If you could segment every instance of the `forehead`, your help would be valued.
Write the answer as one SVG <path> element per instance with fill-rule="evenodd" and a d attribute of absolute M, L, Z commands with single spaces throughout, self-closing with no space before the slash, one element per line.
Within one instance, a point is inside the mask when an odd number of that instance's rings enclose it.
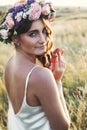
<path fill-rule="evenodd" d="M 35 21 L 34 20 L 31 27 L 29 31 L 34 30 L 39 30 L 44 28 L 45 26 L 44 22 L 41 20 L 39 19 Z"/>

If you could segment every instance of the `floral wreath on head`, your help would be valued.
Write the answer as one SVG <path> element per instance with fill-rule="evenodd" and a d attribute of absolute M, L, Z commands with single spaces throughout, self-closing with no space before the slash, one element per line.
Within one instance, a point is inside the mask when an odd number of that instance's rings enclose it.
<path fill-rule="evenodd" d="M 17 35 L 17 33 L 15 29 L 21 25 L 22 25 L 23 20 L 27 20 L 26 19 L 30 21 L 33 21 L 39 19 L 41 17 L 42 17 L 49 20 L 49 21 L 53 21 L 55 17 L 55 10 L 53 8 L 52 4 L 47 2 L 46 4 L 43 0 L 30 0 L 24 1 L 26 0 L 21 0 L 21 1 L 15 4 L 14 7 L 13 7 L 9 9 L 7 14 L 5 18 L 0 27 L 0 41 L 3 41 L 5 43 L 9 43 L 12 41 L 8 38 L 12 35 Z"/>

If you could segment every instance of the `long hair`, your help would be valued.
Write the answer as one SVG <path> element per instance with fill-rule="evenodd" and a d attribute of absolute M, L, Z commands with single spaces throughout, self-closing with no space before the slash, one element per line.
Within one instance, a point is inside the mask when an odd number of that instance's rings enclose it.
<path fill-rule="evenodd" d="M 53 48 L 53 44 L 52 31 L 51 27 L 48 20 L 42 19 L 43 23 L 46 25 L 47 33 L 47 48 L 46 53 L 42 54 L 44 55 L 37 56 L 38 59 L 44 67 L 49 67 L 51 63 L 51 57 Z"/>
<path fill-rule="evenodd" d="M 47 45 L 46 52 L 44 54 L 36 56 L 36 57 L 40 62 L 43 66 L 48 67 L 49 67 L 49 66 L 51 62 L 50 62 L 53 45 L 52 32 L 52 30 L 50 24 L 48 20 L 43 18 L 39 18 L 42 20 L 46 27 L 47 33 Z M 15 29 L 16 33 L 17 31 L 17 35 L 21 35 L 19 34 L 25 33 L 31 28 L 33 21 L 25 20 L 23 20 L 21 25 L 16 28 Z M 12 39 L 13 34 L 14 36 L 13 31 L 11 31 L 11 34 L 9 38 L 11 41 Z M 14 43 L 16 49 L 19 47 Z"/>

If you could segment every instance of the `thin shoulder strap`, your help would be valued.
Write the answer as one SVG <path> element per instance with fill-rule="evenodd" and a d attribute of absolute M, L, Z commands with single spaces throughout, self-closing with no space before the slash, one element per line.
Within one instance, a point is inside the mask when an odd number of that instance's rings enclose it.
<path fill-rule="evenodd" d="M 28 84 L 29 78 L 32 72 L 38 65 L 37 65 L 33 67 L 29 72 L 26 78 L 25 87 L 25 95 L 26 95 Z"/>

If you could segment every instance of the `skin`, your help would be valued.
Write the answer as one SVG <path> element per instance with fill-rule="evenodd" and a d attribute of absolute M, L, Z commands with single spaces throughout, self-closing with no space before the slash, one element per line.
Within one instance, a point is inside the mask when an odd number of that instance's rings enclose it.
<path fill-rule="evenodd" d="M 48 69 L 44 67 L 38 66 L 32 73 L 29 79 L 29 81 L 27 93 L 27 104 L 34 107 L 35 106 L 42 106 L 44 110 L 52 128 L 52 130 L 68 130 L 69 124 L 69 117 L 65 102 L 63 95 L 61 81 L 65 68 L 65 61 L 63 56 L 60 52 L 59 54 L 56 54 L 55 66 L 53 68 L 53 64 L 50 65 L 52 66 Z M 20 43 L 20 48 L 17 50 L 16 51 L 15 55 L 9 60 L 6 66 L 5 73 L 5 80 L 7 91 L 13 106 L 14 112 L 15 114 L 20 110 L 22 103 L 24 95 L 25 84 L 25 80 L 28 73 L 31 69 L 31 68 L 35 66 L 36 62 L 36 55 L 40 55 L 46 52 L 47 44 L 47 34 L 44 23 L 40 20 L 36 20 L 38 21 L 34 21 L 30 29 L 27 33 L 22 34 L 19 36 L 13 37 L 13 41 L 17 43 L 17 44 Z M 59 64 L 58 62 L 60 62 L 60 66 Z M 60 61 L 57 60 L 60 59 Z M 9 76 L 8 74 L 9 72 Z M 50 102 L 50 106 L 49 104 Z"/>

